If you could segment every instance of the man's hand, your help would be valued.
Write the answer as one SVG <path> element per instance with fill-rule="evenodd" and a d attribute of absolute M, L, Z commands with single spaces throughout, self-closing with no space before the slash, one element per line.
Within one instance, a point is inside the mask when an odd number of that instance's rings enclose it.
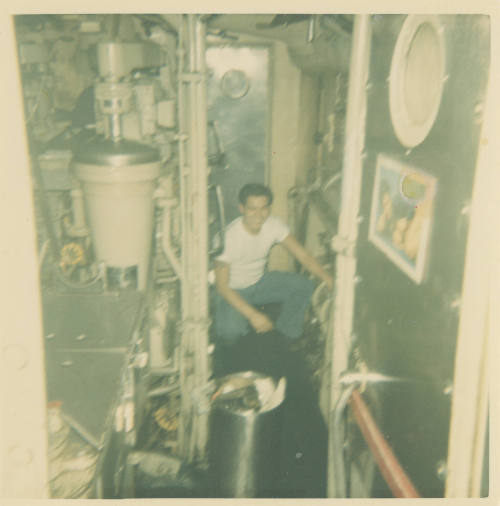
<path fill-rule="evenodd" d="M 272 330 L 274 326 L 273 322 L 263 313 L 256 311 L 249 319 L 250 323 L 257 333 L 263 333 Z"/>
<path fill-rule="evenodd" d="M 321 265 L 317 260 L 308 253 L 305 249 L 292 235 L 289 235 L 281 242 L 288 250 L 302 265 L 307 270 L 326 283 L 326 284 L 331 291 L 334 286 L 334 279 Z"/>

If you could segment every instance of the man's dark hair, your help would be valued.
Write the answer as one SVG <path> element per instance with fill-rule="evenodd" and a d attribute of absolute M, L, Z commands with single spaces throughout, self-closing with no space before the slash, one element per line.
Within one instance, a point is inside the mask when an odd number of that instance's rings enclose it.
<path fill-rule="evenodd" d="M 246 205 L 247 199 L 251 196 L 266 196 L 268 199 L 268 205 L 271 205 L 273 201 L 273 194 L 270 188 L 262 184 L 258 183 L 248 183 L 242 187 L 239 193 L 239 201 L 242 205 Z"/>

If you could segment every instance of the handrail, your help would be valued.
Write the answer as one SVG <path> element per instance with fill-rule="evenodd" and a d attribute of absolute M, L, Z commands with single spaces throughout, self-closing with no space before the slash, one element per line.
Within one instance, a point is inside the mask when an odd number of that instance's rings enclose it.
<path fill-rule="evenodd" d="M 367 406 L 358 390 L 353 390 L 349 402 L 356 421 L 367 444 L 371 451 L 379 469 L 387 484 L 396 498 L 419 498 L 420 495 L 400 464 L 398 460 L 373 418 Z"/>

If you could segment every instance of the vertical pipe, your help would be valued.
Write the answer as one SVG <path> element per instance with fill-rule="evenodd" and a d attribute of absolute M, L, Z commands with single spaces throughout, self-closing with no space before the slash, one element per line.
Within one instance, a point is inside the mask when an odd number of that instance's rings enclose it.
<path fill-rule="evenodd" d="M 208 262 L 207 191 L 206 128 L 205 35 L 205 28 L 196 15 L 191 14 L 186 16 L 187 32 L 183 39 L 189 56 L 187 64 L 188 70 L 180 68 L 180 77 L 186 88 L 180 91 L 180 101 L 183 105 L 184 133 L 188 134 L 186 141 L 188 160 L 188 167 L 184 166 L 184 178 L 183 217 L 182 221 L 184 238 L 182 256 L 184 294 L 182 311 L 183 316 L 181 359 L 182 363 L 181 378 L 182 401 L 181 414 L 182 437 L 181 452 L 188 462 L 199 456 L 203 451 L 206 440 L 205 415 L 198 415 L 196 401 L 193 396 L 200 395 L 208 379 L 208 324 Z"/>
<path fill-rule="evenodd" d="M 189 296 L 187 303 L 183 328 L 183 338 L 185 342 L 185 353 L 183 360 L 190 362 L 189 373 L 185 374 L 182 391 L 186 422 L 189 428 L 185 435 L 186 439 L 183 454 L 187 460 L 191 461 L 194 455 L 194 435 L 196 431 L 196 421 L 192 399 L 192 393 L 195 388 L 194 377 L 196 369 L 196 359 L 194 347 L 195 341 L 193 321 L 196 317 L 196 310 L 198 303 L 198 295 L 196 291 L 196 249 L 195 232 L 199 224 L 196 221 L 196 203 L 197 151 L 198 136 L 197 138 L 197 130 L 195 77 L 196 65 L 195 38 L 195 14 L 188 14 L 187 18 L 188 32 L 188 52 L 189 52 L 187 81 L 189 108 L 189 127 L 188 131 L 189 161 L 189 174 L 187 178 L 187 193 L 189 205 L 186 209 L 187 251 L 182 253 L 186 255 L 187 265 L 186 279 Z"/>
<path fill-rule="evenodd" d="M 199 243 L 200 261 L 199 265 L 201 277 L 199 281 L 201 289 L 200 300 L 200 317 L 205 318 L 208 314 L 208 293 L 207 289 L 208 283 L 207 277 L 208 269 L 208 229 L 207 225 L 208 221 L 208 180 L 207 151 L 207 117 L 206 84 L 205 45 L 206 29 L 205 25 L 202 21 L 197 20 L 196 28 L 197 58 L 197 71 L 200 75 L 200 79 L 197 84 L 198 132 L 198 159 L 199 179 L 198 177 L 199 189 L 198 202 L 201 215 Z"/>
<path fill-rule="evenodd" d="M 344 425 L 344 417 L 345 409 L 356 385 L 348 385 L 339 397 L 332 413 L 330 430 L 329 449 L 331 455 L 334 462 L 335 473 L 334 477 L 335 483 L 335 497 L 340 498 L 346 498 L 346 481 L 345 474 L 344 447 L 343 443 L 345 434 Z"/>
<path fill-rule="evenodd" d="M 194 345 L 196 349 L 196 358 L 197 386 L 199 393 L 207 383 L 209 378 L 208 363 L 208 266 L 208 177 L 207 154 L 207 118 L 206 85 L 205 46 L 206 29 L 205 24 L 198 18 L 196 22 L 196 49 L 197 71 L 200 77 L 196 84 L 198 140 L 198 161 L 197 165 L 198 173 L 197 181 L 198 187 L 198 215 L 196 221 L 198 225 L 198 254 L 197 263 L 198 267 L 197 288 L 199 292 L 198 322 L 196 339 Z M 198 414 L 198 426 L 196 446 L 198 454 L 203 454 L 207 438 L 207 414 Z"/>
<path fill-rule="evenodd" d="M 187 306 L 187 280 L 185 276 L 187 272 L 187 261 L 186 257 L 188 248 L 187 243 L 186 218 L 186 175 L 187 170 L 186 165 L 186 108 L 184 89 L 184 84 L 182 78 L 184 72 L 185 62 L 185 24 L 184 15 L 180 15 L 178 46 L 178 103 L 179 131 L 178 135 L 179 143 L 179 175 L 180 197 L 181 227 L 181 266 L 182 270 L 181 287 L 181 317 L 183 322 L 185 318 L 185 313 Z M 185 409 L 185 401 L 181 398 L 181 415 L 179 418 L 179 447 L 182 454 L 185 443 L 186 424 Z M 181 389 L 183 386 L 186 370 L 184 359 L 185 351 L 185 346 L 184 331 L 180 328 L 181 334 L 180 348 L 179 355 L 179 364 Z"/>
<path fill-rule="evenodd" d="M 352 245 L 351 251 L 354 251 L 358 230 L 357 216 L 359 211 L 361 190 L 362 162 L 364 145 L 366 110 L 366 86 L 369 68 L 370 44 L 371 29 L 369 15 L 356 15 L 354 25 L 349 80 L 346 127 L 346 136 L 342 182 L 342 196 L 338 235 L 348 244 Z M 336 270 L 337 276 L 333 331 L 332 361 L 330 390 L 330 414 L 341 392 L 341 386 L 338 380 L 339 376 L 347 367 L 348 355 L 351 343 L 355 290 L 356 258 L 348 251 L 339 251 L 336 260 Z M 336 497 L 335 484 L 333 478 L 336 471 L 333 456 L 330 452 L 328 475 L 328 496 Z"/>
<path fill-rule="evenodd" d="M 186 240 L 187 234 L 184 226 L 186 202 L 186 188 L 185 175 L 187 171 L 186 162 L 186 107 L 184 89 L 184 85 L 181 76 L 184 71 L 185 59 L 185 54 L 184 39 L 185 35 L 184 24 L 184 16 L 180 15 L 178 46 L 178 120 L 179 130 L 178 134 L 179 162 L 179 176 L 180 198 L 181 224 L 180 231 L 182 255 L 181 263 L 184 272 L 186 269 L 184 255 L 187 247 Z M 184 281 L 181 284 L 181 303 L 182 311 L 186 306 L 187 293 L 184 287 Z"/>
<path fill-rule="evenodd" d="M 110 137 L 113 142 L 117 142 L 121 139 L 122 135 L 121 126 L 121 121 L 120 114 L 116 113 L 112 113 L 109 117 L 110 133 Z"/>

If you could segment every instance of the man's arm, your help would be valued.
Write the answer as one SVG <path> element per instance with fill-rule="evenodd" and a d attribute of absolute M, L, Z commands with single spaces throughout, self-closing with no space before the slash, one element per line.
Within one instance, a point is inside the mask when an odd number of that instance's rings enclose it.
<path fill-rule="evenodd" d="M 334 284 L 334 279 L 328 274 L 317 260 L 309 254 L 305 248 L 290 234 L 281 242 L 288 250 L 301 264 L 304 268 L 325 282 L 330 289 L 332 289 Z"/>
<path fill-rule="evenodd" d="M 243 297 L 229 286 L 229 265 L 219 261 L 215 261 L 215 268 L 216 286 L 219 294 L 233 307 L 247 319 L 252 326 L 258 333 L 267 332 L 273 328 L 273 322 L 263 313 L 254 308 L 252 305 L 245 301 Z"/>

